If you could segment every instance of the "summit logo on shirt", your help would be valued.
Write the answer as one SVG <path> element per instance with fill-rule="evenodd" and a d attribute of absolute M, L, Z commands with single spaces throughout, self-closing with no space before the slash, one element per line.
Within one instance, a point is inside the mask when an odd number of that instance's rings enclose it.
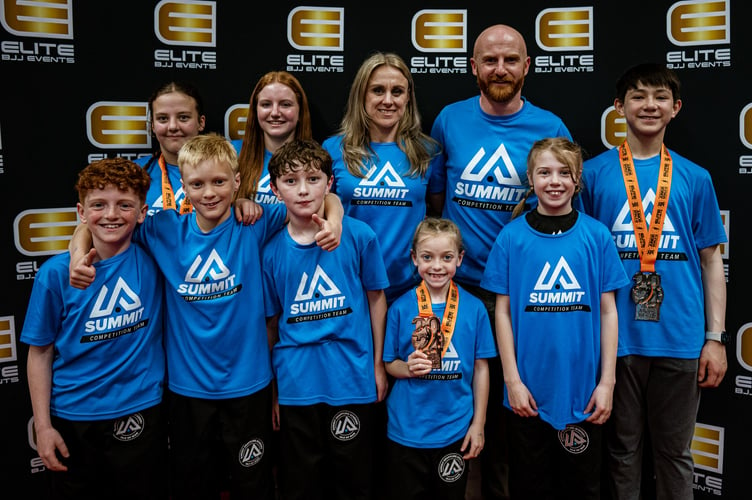
<path fill-rule="evenodd" d="M 236 284 L 236 275 L 229 270 L 215 249 L 213 249 L 205 260 L 200 254 L 195 258 L 184 278 L 184 283 L 177 286 L 177 292 L 182 295 L 185 302 L 212 300 L 236 294 L 241 290 L 243 284 Z"/>
<path fill-rule="evenodd" d="M 258 184 L 256 193 L 255 202 L 259 204 L 269 204 L 282 203 L 273 192 L 271 188 L 270 177 L 271 175 L 267 174 L 260 179 Z"/>
<path fill-rule="evenodd" d="M 534 287 L 534 291 L 529 294 L 529 304 L 525 307 L 525 312 L 558 312 L 591 311 L 590 306 L 583 302 L 585 293 L 563 255 L 552 269 L 551 263 L 546 262 Z"/>
<path fill-rule="evenodd" d="M 611 228 L 611 232 L 622 260 L 628 260 L 639 259 L 639 253 L 637 249 L 635 233 L 628 201 L 625 201 Z M 657 260 L 687 260 L 686 253 L 679 251 L 680 238 L 667 213 L 663 223 Z M 655 191 L 651 187 L 642 199 L 642 206 L 648 228 L 650 227 L 655 196 Z"/>
<path fill-rule="evenodd" d="M 400 175 L 396 171 L 388 160 L 380 169 L 375 164 L 370 168 L 365 178 L 361 180 L 358 186 L 354 189 L 353 198 L 351 202 L 352 205 L 364 205 L 397 206 L 408 207 L 412 206 L 412 202 L 405 199 L 409 192 L 405 184 Z"/>
<path fill-rule="evenodd" d="M 457 380 L 462 378 L 461 363 L 460 357 L 451 341 L 448 346 L 442 357 L 441 364 L 441 368 L 432 370 L 430 373 L 419 377 L 426 380 Z"/>
<path fill-rule="evenodd" d="M 464 207 L 498 211 L 512 211 L 514 207 L 524 196 L 526 189 L 523 185 L 518 172 L 504 144 L 502 142 L 492 154 L 488 156 L 485 148 L 481 147 L 463 170 L 459 182 L 455 185 L 453 201 Z"/>
<path fill-rule="evenodd" d="M 163 201 L 163 197 L 161 194 L 153 203 L 149 205 L 147 212 L 148 215 L 153 215 L 158 212 L 162 211 L 164 208 Z M 175 203 L 177 207 L 181 207 L 182 203 L 185 198 L 185 192 L 181 186 L 175 193 Z"/>
<path fill-rule="evenodd" d="M 139 297 L 126 282 L 123 278 L 119 277 L 113 290 L 103 284 L 98 294 L 94 305 L 85 324 L 85 332 L 89 334 L 82 337 L 81 343 L 85 343 L 106 340 L 110 340 L 135 331 L 147 325 L 149 319 L 143 319 L 144 308 Z"/>
<path fill-rule="evenodd" d="M 338 316 L 342 316 L 352 313 L 351 307 L 344 307 L 346 298 L 321 266 L 317 265 L 313 275 L 309 278 L 309 274 L 303 271 L 294 301 L 290 306 L 289 317 L 286 323 L 295 323 L 319 320 Z"/>

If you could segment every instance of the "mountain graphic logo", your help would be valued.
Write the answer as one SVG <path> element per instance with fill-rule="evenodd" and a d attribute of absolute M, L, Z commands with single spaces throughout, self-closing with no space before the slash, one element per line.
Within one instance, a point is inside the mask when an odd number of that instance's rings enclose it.
<path fill-rule="evenodd" d="M 571 290 L 581 288 L 570 267 L 562 255 L 552 271 L 550 262 L 546 262 L 539 276 L 534 288 L 536 290 L 552 290 L 559 285 L 565 290 Z"/>
<path fill-rule="evenodd" d="M 480 182 L 492 172 L 495 179 L 500 185 L 511 185 L 518 186 L 522 184 L 518 174 L 504 144 L 502 142 L 494 153 L 487 160 L 478 171 L 474 171 L 486 154 L 485 149 L 481 147 L 462 172 L 461 178 L 466 181 Z M 501 164 L 497 165 L 500 159 L 502 160 Z M 503 165 L 505 172 L 502 169 L 500 165 Z"/>
<path fill-rule="evenodd" d="M 443 355 L 443 359 L 459 359 L 459 356 L 451 341 L 450 342 L 444 354 Z"/>
<path fill-rule="evenodd" d="M 330 423 L 330 432 L 334 438 L 340 441 L 349 441 L 356 437 L 359 433 L 361 424 L 358 416 L 354 412 L 347 410 L 343 410 L 335 414 Z"/>
<path fill-rule="evenodd" d="M 212 280 L 220 280 L 230 276 L 230 271 L 219 256 L 215 249 L 213 249 L 205 263 L 201 256 L 197 256 L 187 272 L 185 278 L 185 282 L 194 283 L 200 283 L 208 278 Z"/>
<path fill-rule="evenodd" d="M 394 169 L 390 162 L 388 160 L 378 172 L 377 175 L 374 175 L 377 169 L 376 165 L 372 166 L 365 178 L 361 180 L 360 185 L 363 186 L 376 186 L 383 182 L 386 186 L 394 188 L 400 187 L 406 187 L 401 177 Z"/>
<path fill-rule="evenodd" d="M 267 174 L 262 177 L 259 181 L 257 189 L 257 193 L 268 194 L 272 192 L 271 189 L 270 176 L 271 175 Z"/>
<path fill-rule="evenodd" d="M 628 201 L 625 202 L 612 227 L 612 232 L 634 232 L 631 214 Z M 655 192 L 651 187 L 642 199 L 642 207 L 648 227 L 651 221 L 654 202 L 655 202 Z M 667 214 L 665 215 L 663 226 L 663 232 L 675 232 L 675 229 Z"/>
<path fill-rule="evenodd" d="M 101 288 L 90 316 L 92 318 L 97 318 L 112 315 L 118 305 L 125 311 L 131 311 L 141 307 L 141 302 L 139 296 L 130 288 L 122 277 L 118 277 L 115 287 L 111 293 L 105 284 Z"/>
<path fill-rule="evenodd" d="M 308 279 L 308 274 L 303 272 L 300 283 L 294 301 L 308 300 L 312 299 L 317 291 L 324 297 L 342 294 L 338 288 L 321 267 L 318 264 L 309 284 Z"/>

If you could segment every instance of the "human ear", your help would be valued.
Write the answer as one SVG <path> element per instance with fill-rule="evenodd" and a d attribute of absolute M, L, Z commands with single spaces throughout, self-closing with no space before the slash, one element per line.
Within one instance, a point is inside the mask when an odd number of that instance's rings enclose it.
<path fill-rule="evenodd" d="M 82 223 L 86 223 L 86 218 L 84 215 L 84 209 L 83 205 L 79 202 L 77 204 L 77 211 L 79 218 L 80 219 Z"/>

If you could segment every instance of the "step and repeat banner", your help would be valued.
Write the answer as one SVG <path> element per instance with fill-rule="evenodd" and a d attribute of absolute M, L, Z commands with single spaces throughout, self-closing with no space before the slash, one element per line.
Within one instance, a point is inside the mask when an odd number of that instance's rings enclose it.
<path fill-rule="evenodd" d="M 346 1 L 291 2 L 141 1 L 74 2 L 70 0 L 0 0 L 0 197 L 3 207 L 0 217 L 3 298 L 0 313 L 0 497 L 11 498 L 11 491 L 29 491 L 28 498 L 40 487 L 43 465 L 37 456 L 26 376 L 27 348 L 18 341 L 35 274 L 46 258 L 65 250 L 77 220 L 75 182 L 78 171 L 94 160 L 115 156 L 137 158 L 159 147 L 146 128 L 147 101 L 153 90 L 171 80 L 188 80 L 201 89 L 209 130 L 241 139 L 250 95 L 257 79 L 267 71 L 283 69 L 295 74 L 306 89 L 311 107 L 315 138 L 320 141 L 335 132 L 344 109 L 349 86 L 360 63 L 374 50 L 398 52 L 412 69 L 425 132 L 444 105 L 479 93 L 469 64 L 475 38 L 487 25 L 502 23 L 514 26 L 525 36 L 532 65 L 522 93 L 530 102 L 559 114 L 589 157 L 621 143 L 626 125 L 613 109 L 614 82 L 629 65 L 650 61 L 664 62 L 676 70 L 683 83 L 683 109 L 667 130 L 666 144 L 711 171 L 730 242 L 722 247 L 728 288 L 727 329 L 733 340 L 727 351 L 730 368 L 720 388 L 703 392 L 693 445 L 695 498 L 749 498 L 752 487 L 748 466 L 752 445 L 752 311 L 746 308 L 747 286 L 752 277 L 748 210 L 752 180 L 752 28 L 752 4 L 741 0 L 696 1 L 643 0 L 626 2 L 533 0 L 525 2 L 446 1 L 406 1 L 398 7 Z"/>

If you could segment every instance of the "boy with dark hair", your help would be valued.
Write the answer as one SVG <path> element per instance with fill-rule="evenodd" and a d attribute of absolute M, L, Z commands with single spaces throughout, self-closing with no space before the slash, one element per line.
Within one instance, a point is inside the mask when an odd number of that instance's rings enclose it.
<path fill-rule="evenodd" d="M 693 460 L 690 448 L 702 388 L 718 387 L 727 370 L 725 322 L 726 288 L 720 244 L 727 241 L 712 181 L 708 171 L 667 148 L 663 142 L 667 125 L 681 109 L 679 78 L 665 64 L 640 64 L 627 70 L 616 84 L 615 110 L 626 118 L 627 136 L 622 145 L 584 162 L 582 203 L 585 211 L 607 225 L 617 245 L 625 269 L 634 282 L 615 291 L 619 322 L 618 352 L 611 432 L 607 439 L 611 494 L 614 499 L 637 498 L 641 483 L 643 443 L 648 433 L 652 444 L 657 499 L 684 499 L 693 497 Z"/>
<path fill-rule="evenodd" d="M 264 290 L 267 303 L 268 328 L 278 395 L 275 416 L 279 425 L 281 446 L 280 491 L 282 498 L 368 499 L 372 494 L 372 441 L 374 437 L 373 403 L 385 399 L 387 379 L 382 357 L 387 305 L 384 290 L 389 284 L 377 237 L 367 224 L 347 216 L 343 217 L 341 244 L 334 252 L 325 252 L 315 246 L 316 218 L 323 214 L 323 200 L 332 183 L 332 160 L 327 152 L 312 140 L 293 140 L 280 147 L 271 158 L 268 168 L 273 192 L 287 207 L 289 222 L 264 248 Z"/>

